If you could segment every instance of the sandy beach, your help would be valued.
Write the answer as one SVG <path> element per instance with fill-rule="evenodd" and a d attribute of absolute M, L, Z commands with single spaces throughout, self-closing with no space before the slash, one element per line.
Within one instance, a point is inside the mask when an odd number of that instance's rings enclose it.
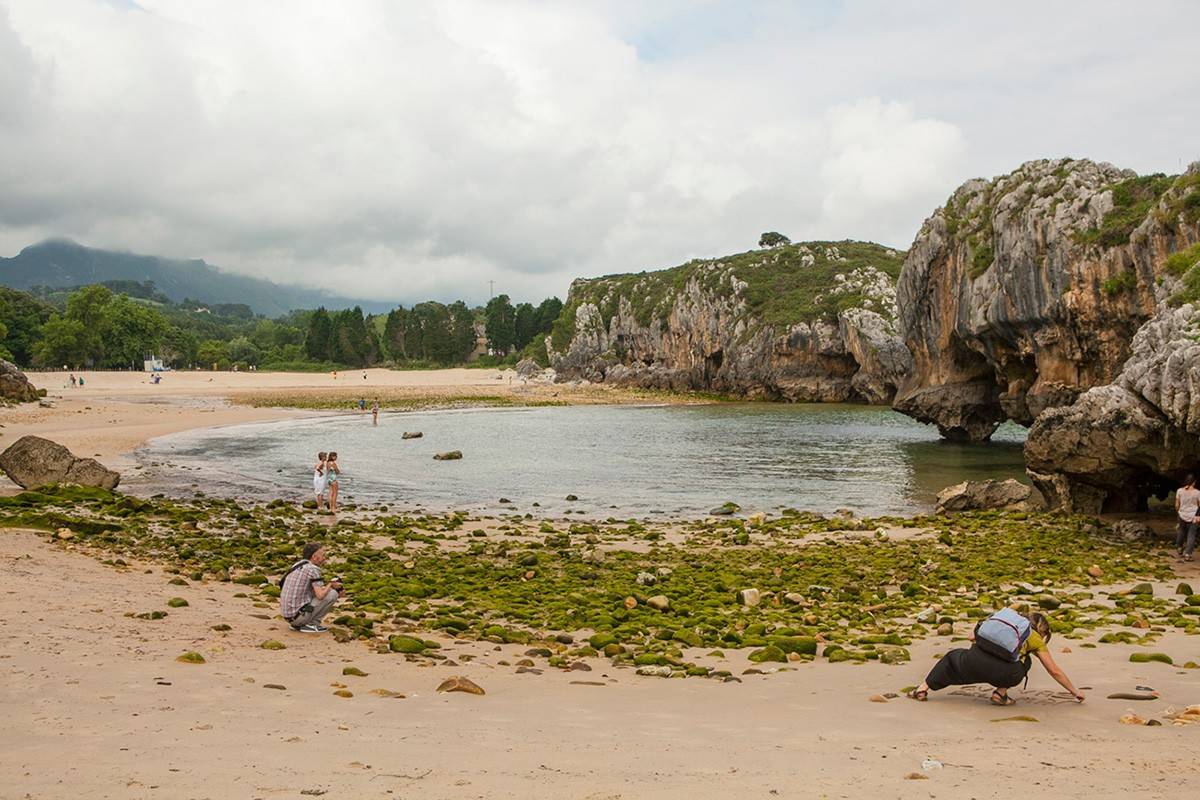
<path fill-rule="evenodd" d="M 172 586 L 161 564 L 128 560 L 122 565 L 46 533 L 3 529 L 0 533 L 0 569 L 14 580 L 14 589 L 0 594 L 0 611 L 13 632 L 0 645 L 5 678 L 0 695 L 11 732 L 0 759 L 0 796 L 19 798 L 263 798 L 312 796 L 465 798 L 972 797 L 1180 797 L 1200 775 L 1200 725 L 1174 726 L 1161 715 L 1200 702 L 1200 672 L 1158 663 L 1130 664 L 1125 645 L 1085 649 L 1076 642 L 1053 641 L 1054 655 L 1089 697 L 1082 706 L 1066 700 L 1039 666 L 1013 708 L 993 708 L 976 689 L 945 691 L 921 705 L 896 694 L 919 680 L 949 642 L 938 637 L 913 642 L 911 664 L 801 662 L 749 675 L 745 651 L 731 651 L 726 665 L 740 681 L 646 679 L 601 658 L 584 659 L 590 669 L 517 674 L 513 667 L 526 648 L 431 634 L 453 666 L 377 653 L 369 644 L 292 633 L 272 605 L 241 595 L 244 586 L 207 580 Z M 178 373 L 156 386 L 135 374 L 85 373 L 85 388 L 72 390 L 57 373 L 32 375 L 54 406 L 0 410 L 0 448 L 26 433 L 44 435 L 121 469 L 131 450 L 149 438 L 190 428 L 287 418 L 315 412 L 233 405 L 226 398 L 241 392 L 323 391 L 333 388 L 331 375 Z M 407 392 L 515 390 L 493 369 L 413 373 L 369 370 L 364 386 Z M 1154 648 L 1200 662 L 1200 640 L 1168 631 Z M 451 675 L 467 676 L 485 688 L 486 696 L 434 692 Z M 1104 698 L 1150 685 L 1161 695 L 1149 703 Z M 189 601 L 157 621 L 127 616 L 161 608 L 171 596 Z M 1164 721 L 1163 727 L 1127 726 L 1117 720 L 1128 711 Z M 208 663 L 195 665 L 175 661 L 184 650 L 201 652 Z M 1175 577 L 1200 584 L 1200 568 L 1186 564 Z M 1156 584 L 1156 593 L 1171 594 L 1175 579 Z M 287 649 L 263 650 L 267 639 L 281 640 Z M 343 676 L 352 665 L 368 677 Z"/>
<path fill-rule="evenodd" d="M 910 665 L 811 663 L 778 674 L 743 676 L 741 683 L 643 678 L 591 658 L 591 670 L 518 674 L 497 662 L 517 660 L 523 647 L 441 639 L 448 657 L 476 656 L 457 667 L 417 665 L 366 647 L 290 632 L 274 611 L 234 597 L 240 587 L 226 583 L 176 586 L 153 564 L 108 567 L 67 545 L 30 533 L 6 531 L 0 537 L 0 564 L 20 589 L 0 595 L 0 611 L 13 630 L 0 646 L 6 677 L 0 696 L 11 731 L 0 766 L 0 783 L 20 798 L 259 798 L 312 796 L 465 798 L 890 797 L 1181 797 L 1200 775 L 1195 753 L 1200 726 L 1131 727 L 1117 721 L 1129 709 L 1149 718 L 1200 701 L 1197 673 L 1160 664 L 1129 664 L 1121 648 L 1064 652 L 1056 642 L 1056 659 L 1089 691 L 1084 705 L 1062 700 L 1045 672 L 1035 667 L 1016 707 L 992 708 L 976 691 L 944 692 L 922 705 L 900 697 L 878 704 L 867 699 L 918 681 L 940 645 L 932 641 L 916 644 Z M 449 675 L 467 676 L 486 689 L 486 696 L 434 693 Z M 1162 699 L 1151 702 L 1105 700 L 1105 695 L 1141 684 L 1157 688 Z M 190 602 L 159 621 L 124 616 L 160 607 L 174 595 Z M 1200 659 L 1196 639 L 1167 634 L 1160 648 Z M 195 666 L 174 661 L 183 650 L 201 651 L 209 663 Z M 258 647 L 267 638 L 282 641 L 288 649 L 269 652 Z M 373 688 L 400 692 L 404 699 L 376 696 Z M 346 666 L 357 666 L 367 677 L 342 676 Z M 735 673 L 753 665 L 731 656 Z M 221 622 L 233 627 L 227 634 L 210 630 Z M 1036 722 L 997 719 L 1029 714 Z M 354 697 L 333 695 L 342 683 Z M 922 769 L 927 758 L 944 766 Z"/>

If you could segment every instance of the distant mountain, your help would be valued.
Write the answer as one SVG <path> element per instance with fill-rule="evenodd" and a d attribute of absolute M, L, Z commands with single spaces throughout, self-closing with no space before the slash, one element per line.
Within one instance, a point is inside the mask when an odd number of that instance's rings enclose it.
<path fill-rule="evenodd" d="M 12 258 L 0 258 L 0 284 L 25 291 L 34 286 L 67 287 L 117 280 L 153 281 L 157 290 L 175 302 L 190 298 L 206 303 L 246 303 L 257 313 L 275 318 L 297 308 L 314 308 L 322 305 L 329 309 L 347 308 L 359 305 L 369 314 L 389 311 L 395 304 L 338 297 L 321 291 L 281 285 L 264 280 L 231 274 L 199 260 L 177 260 L 90 248 L 68 240 L 48 240 L 26 248 Z"/>

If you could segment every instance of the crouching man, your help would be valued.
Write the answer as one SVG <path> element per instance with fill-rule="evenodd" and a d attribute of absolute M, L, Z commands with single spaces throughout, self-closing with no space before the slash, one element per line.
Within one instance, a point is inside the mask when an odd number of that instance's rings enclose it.
<path fill-rule="evenodd" d="M 333 607 L 343 586 L 336 580 L 326 584 L 322 578 L 321 566 L 327 559 L 326 549 L 318 543 L 308 543 L 302 550 L 302 560 L 293 565 L 281 582 L 280 607 L 281 614 L 295 630 L 307 633 L 320 633 L 329 630 L 319 623 Z"/>

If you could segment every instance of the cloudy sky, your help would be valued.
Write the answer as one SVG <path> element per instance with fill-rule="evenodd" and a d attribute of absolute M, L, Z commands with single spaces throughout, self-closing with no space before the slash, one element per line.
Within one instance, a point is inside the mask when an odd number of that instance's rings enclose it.
<path fill-rule="evenodd" d="M 782 2 L 635 0 L 609 2 L 180 0 L 0 0 L 0 256 L 50 236 L 68 236 L 85 244 L 174 257 L 200 257 L 229 270 L 378 300 L 487 299 L 489 280 L 519 301 L 564 293 L 573 277 L 657 268 L 752 248 L 763 230 L 780 230 L 796 240 L 858 238 L 906 248 L 923 219 L 964 179 L 1005 173 L 1026 159 L 1067 155 L 1105 160 L 1143 172 L 1177 172 L 1200 155 L 1200 80 L 1195 55 L 1200 2 Z"/>

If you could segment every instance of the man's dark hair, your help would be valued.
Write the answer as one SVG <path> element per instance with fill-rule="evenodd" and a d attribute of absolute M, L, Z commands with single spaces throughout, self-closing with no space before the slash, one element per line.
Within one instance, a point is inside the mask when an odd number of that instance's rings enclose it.
<path fill-rule="evenodd" d="M 305 545 L 302 551 L 302 556 L 304 560 L 309 560 L 324 546 L 320 543 L 311 542 Z"/>

